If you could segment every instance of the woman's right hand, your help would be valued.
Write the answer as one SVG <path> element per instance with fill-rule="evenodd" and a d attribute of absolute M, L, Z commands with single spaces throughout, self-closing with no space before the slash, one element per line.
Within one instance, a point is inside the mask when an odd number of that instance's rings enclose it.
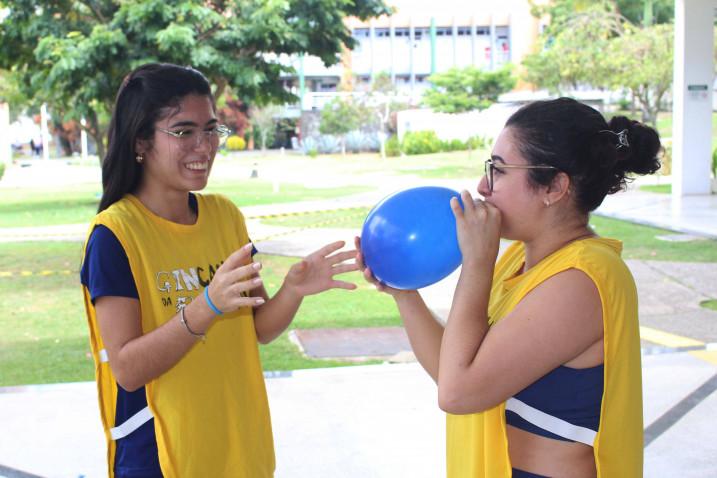
<path fill-rule="evenodd" d="M 369 267 L 366 266 L 361 249 L 361 239 L 357 235 L 354 240 L 356 249 L 357 251 L 356 262 L 366 281 L 374 285 L 378 291 L 387 293 L 395 298 L 401 294 L 414 291 L 409 291 L 393 288 L 379 281 L 373 274 Z"/>
<path fill-rule="evenodd" d="M 262 305 L 265 301 L 263 297 L 250 295 L 252 290 L 259 291 L 262 280 L 259 276 L 259 271 L 262 266 L 260 262 L 253 262 L 251 257 L 252 243 L 248 243 L 230 255 L 218 269 L 208 286 L 208 294 L 213 304 L 224 313 L 233 311 L 246 306 L 252 307 Z"/>

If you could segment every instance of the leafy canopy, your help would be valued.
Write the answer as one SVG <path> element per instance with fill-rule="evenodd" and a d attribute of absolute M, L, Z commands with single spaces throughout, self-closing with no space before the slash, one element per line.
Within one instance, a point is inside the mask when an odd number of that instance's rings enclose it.
<path fill-rule="evenodd" d="M 499 70 L 493 71 L 486 71 L 473 67 L 468 67 L 461 69 L 453 68 L 441 73 L 431 75 L 428 79 L 432 84 L 432 88 L 424 93 L 423 102 L 437 112 L 454 113 L 485 109 L 498 100 L 499 95 L 512 89 L 515 85 L 516 81 L 512 74 L 512 69 L 508 66 Z"/>
<path fill-rule="evenodd" d="M 258 105 L 293 100 L 293 96 L 281 87 L 280 76 L 293 70 L 286 62 L 280 61 L 280 55 L 303 53 L 320 57 L 327 66 L 336 62 L 343 47 L 353 48 L 355 42 L 343 20 L 348 15 L 364 19 L 389 12 L 382 0 L 196 0 L 96 0 L 90 1 L 56 0 L 51 2 L 34 0 L 3 0 L 0 4 L 5 10 L 5 17 L 0 16 L 0 67 L 15 75 L 26 96 L 62 112 L 65 119 L 86 117 L 95 128 L 92 136 L 99 137 L 98 116 L 110 112 L 116 91 L 124 75 L 141 64 L 154 61 L 188 64 L 205 73 L 213 84 L 217 98 L 228 88 L 245 103 Z"/>

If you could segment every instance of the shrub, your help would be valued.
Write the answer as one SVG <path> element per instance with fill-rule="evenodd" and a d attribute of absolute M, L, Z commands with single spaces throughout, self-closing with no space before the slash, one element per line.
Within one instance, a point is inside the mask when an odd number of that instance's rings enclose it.
<path fill-rule="evenodd" d="M 456 139 L 451 140 L 441 141 L 441 151 L 451 152 L 454 151 L 461 151 L 467 149 L 466 144 L 461 141 L 462 140 Z"/>
<path fill-rule="evenodd" d="M 4 163 L 0 163 L 0 180 L 1 180 L 4 174 L 5 168 L 6 167 Z"/>
<path fill-rule="evenodd" d="M 476 135 L 469 138 L 466 142 L 467 148 L 472 150 L 484 148 L 488 142 L 486 138 Z"/>
<path fill-rule="evenodd" d="M 385 153 L 387 157 L 396 157 L 400 156 L 401 152 L 400 144 L 396 136 L 391 136 L 386 140 L 385 145 Z"/>
<path fill-rule="evenodd" d="M 409 132 L 404 135 L 401 150 L 407 155 L 430 154 L 439 152 L 441 148 L 441 140 L 439 139 L 434 131 L 419 131 L 417 132 Z"/>
<path fill-rule="evenodd" d="M 318 155 L 319 154 L 317 149 L 313 148 L 311 149 L 309 149 L 307 153 L 311 158 L 316 158 Z"/>
<path fill-rule="evenodd" d="M 245 139 L 241 137 L 236 135 L 232 135 L 227 139 L 226 146 L 230 151 L 240 151 L 246 149 L 246 143 Z"/>
<path fill-rule="evenodd" d="M 672 142 L 669 140 L 664 140 L 662 146 L 662 154 L 659 159 L 660 159 L 661 165 L 660 169 L 658 170 L 658 174 L 663 175 L 671 175 L 672 171 Z"/>
<path fill-rule="evenodd" d="M 717 148 L 713 151 L 712 158 L 712 165 L 711 163 L 712 176 L 717 179 Z M 0 178 L 2 175 L 2 173 L 0 173 Z"/>

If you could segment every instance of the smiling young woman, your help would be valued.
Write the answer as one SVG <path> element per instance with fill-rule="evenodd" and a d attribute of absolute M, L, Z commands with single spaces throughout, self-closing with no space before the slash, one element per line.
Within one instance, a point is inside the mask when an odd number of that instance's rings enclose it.
<path fill-rule="evenodd" d="M 98 385 L 100 410 L 108 447 L 108 476 L 120 478 L 188 477 L 224 477 L 257 478 L 273 476 L 275 464 L 271 424 L 257 342 L 268 343 L 289 326 L 304 297 L 333 288 L 354 289 L 355 285 L 333 279 L 334 275 L 358 269 L 356 265 L 343 262 L 355 258 L 355 251 L 338 252 L 344 242 L 331 243 L 292 266 L 278 292 L 270 299 L 263 285 L 243 216 L 237 207 L 223 196 L 195 193 L 206 186 L 216 153 L 228 130 L 218 123 L 208 80 L 195 69 L 168 64 L 147 64 L 131 72 L 121 84 L 110 124 L 108 152 L 102 163 L 103 194 L 98 213 L 90 226 L 80 273 Z"/>

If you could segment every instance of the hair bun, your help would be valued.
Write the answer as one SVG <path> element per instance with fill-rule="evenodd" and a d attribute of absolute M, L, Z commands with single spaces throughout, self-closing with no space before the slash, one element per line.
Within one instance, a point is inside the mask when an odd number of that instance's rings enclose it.
<path fill-rule="evenodd" d="M 656 130 L 635 120 L 631 120 L 624 116 L 614 116 L 608 123 L 609 129 L 615 136 L 615 145 L 617 152 L 617 161 L 615 165 L 615 172 L 645 174 L 652 174 L 661 167 L 658 155 L 661 146 L 659 136 Z"/>

